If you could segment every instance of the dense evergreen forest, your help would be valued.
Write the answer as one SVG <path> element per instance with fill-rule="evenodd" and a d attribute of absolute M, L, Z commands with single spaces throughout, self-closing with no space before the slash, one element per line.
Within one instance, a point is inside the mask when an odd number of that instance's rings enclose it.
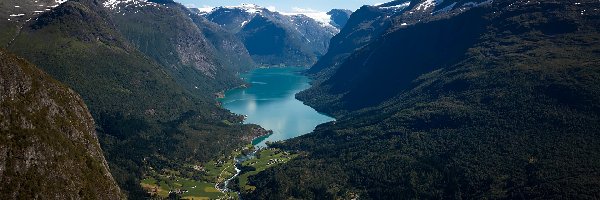
<path fill-rule="evenodd" d="M 583 9 L 600 7 L 596 1 L 577 2 L 565 1 L 536 2 L 520 1 L 495 1 L 489 5 L 471 9 L 462 13 L 407 26 L 401 24 L 414 22 L 405 15 L 397 16 L 382 36 L 355 51 L 329 72 L 316 74 L 316 85 L 297 96 L 318 109 L 337 116 L 339 120 L 318 127 L 314 132 L 273 146 L 299 152 L 304 156 L 250 178 L 258 189 L 247 195 L 253 199 L 279 199 L 283 198 L 318 199 L 354 198 L 367 199 L 406 199 L 410 198 L 441 199 L 600 199 L 600 170 L 600 128 L 600 69 L 598 65 L 600 57 L 600 16 L 597 12 L 581 13 Z"/>

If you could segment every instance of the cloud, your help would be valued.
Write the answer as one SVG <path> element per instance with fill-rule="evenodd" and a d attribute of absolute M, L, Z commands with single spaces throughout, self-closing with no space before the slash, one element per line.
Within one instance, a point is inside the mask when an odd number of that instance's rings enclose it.
<path fill-rule="evenodd" d="M 306 8 L 292 7 L 292 12 L 288 13 L 283 13 L 281 14 L 288 15 L 296 15 L 300 14 L 304 15 L 324 24 L 329 24 L 331 19 L 329 15 L 325 12 L 316 10 L 311 8 Z"/>
<path fill-rule="evenodd" d="M 271 11 L 277 11 L 276 7 L 271 5 L 267 6 L 265 8 Z"/>
<path fill-rule="evenodd" d="M 293 12 L 298 13 L 320 13 L 321 11 L 316 10 L 309 8 L 304 8 L 294 7 L 292 8 Z"/>

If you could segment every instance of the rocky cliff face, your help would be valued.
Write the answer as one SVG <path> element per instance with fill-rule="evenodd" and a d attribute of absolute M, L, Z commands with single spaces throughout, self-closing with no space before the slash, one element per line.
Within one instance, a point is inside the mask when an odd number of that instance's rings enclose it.
<path fill-rule="evenodd" d="M 119 199 L 123 198 L 119 188 L 110 173 L 98 141 L 95 130 L 95 125 L 91 115 L 79 95 L 64 85 L 54 80 L 31 64 L 8 53 L 0 50 L 0 183 L 0 198 L 5 199 Z"/>

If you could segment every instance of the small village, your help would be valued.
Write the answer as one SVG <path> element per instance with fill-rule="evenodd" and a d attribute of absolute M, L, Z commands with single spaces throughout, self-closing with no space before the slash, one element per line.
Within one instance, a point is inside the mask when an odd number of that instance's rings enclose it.
<path fill-rule="evenodd" d="M 166 198 L 173 195 L 176 195 L 185 199 L 207 199 L 234 198 L 238 195 L 234 192 L 229 192 L 223 188 L 223 182 L 233 177 L 233 181 L 237 181 L 240 188 L 244 190 L 251 190 L 255 187 L 248 184 L 248 178 L 274 166 L 285 163 L 298 155 L 275 148 L 262 148 L 256 149 L 253 145 L 249 145 L 233 152 L 229 155 L 225 155 L 218 159 L 205 163 L 198 163 L 187 165 L 188 171 L 173 171 L 164 169 L 158 172 L 149 166 L 149 170 L 154 172 L 150 174 L 141 183 L 142 187 L 152 196 Z M 242 167 L 247 166 L 252 167 L 253 171 L 242 171 L 238 176 L 234 177 L 236 173 L 235 158 L 244 155 L 250 155 L 249 159 L 239 163 Z M 198 174 L 201 179 L 186 177 L 182 175 L 188 173 Z"/>

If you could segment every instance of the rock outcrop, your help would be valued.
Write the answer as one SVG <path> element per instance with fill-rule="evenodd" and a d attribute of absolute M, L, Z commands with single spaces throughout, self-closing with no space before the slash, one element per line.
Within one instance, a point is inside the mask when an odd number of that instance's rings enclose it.
<path fill-rule="evenodd" d="M 53 79 L 33 65 L 26 61 L 8 53 L 0 50 L 0 199 L 120 199 L 124 198 L 110 172 L 106 161 L 101 150 L 95 130 L 95 124 L 85 104 L 78 94 L 61 83 Z"/>

